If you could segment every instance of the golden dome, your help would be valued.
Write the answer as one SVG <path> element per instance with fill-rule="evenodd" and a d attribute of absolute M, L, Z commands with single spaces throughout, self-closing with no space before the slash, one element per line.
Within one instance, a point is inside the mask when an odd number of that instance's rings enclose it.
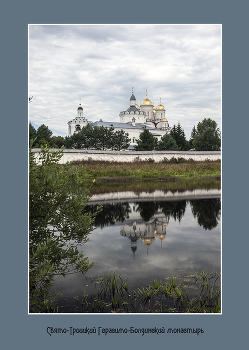
<path fill-rule="evenodd" d="M 146 105 L 153 106 L 152 102 L 149 100 L 147 96 L 146 97 L 141 104 L 142 105 Z"/>
<path fill-rule="evenodd" d="M 157 234 L 156 236 L 162 241 L 166 236 L 166 234 Z"/>
<path fill-rule="evenodd" d="M 143 243 L 148 247 L 152 242 L 154 240 L 154 236 L 153 238 L 142 238 Z"/>
<path fill-rule="evenodd" d="M 166 118 L 162 118 L 164 119 L 162 120 L 167 122 L 167 119 Z"/>
<path fill-rule="evenodd" d="M 146 91 L 146 97 L 141 104 L 142 105 L 146 105 L 153 106 L 152 102 L 148 99 L 147 94 L 147 89 Z"/>
<path fill-rule="evenodd" d="M 156 111 L 154 107 L 153 108 L 153 114 L 156 114 Z"/>
<path fill-rule="evenodd" d="M 160 99 L 160 103 L 156 108 L 156 110 L 165 110 L 164 106 L 161 104 L 161 97 Z"/>

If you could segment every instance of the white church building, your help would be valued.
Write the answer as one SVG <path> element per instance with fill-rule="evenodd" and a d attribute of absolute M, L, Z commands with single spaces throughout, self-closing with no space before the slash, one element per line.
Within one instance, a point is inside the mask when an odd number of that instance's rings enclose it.
<path fill-rule="evenodd" d="M 137 144 L 136 141 L 145 128 L 149 130 L 153 136 L 157 137 L 159 141 L 162 136 L 169 133 L 170 129 L 168 121 L 165 116 L 166 111 L 160 100 L 160 104 L 155 108 L 153 104 L 147 96 L 147 90 L 146 93 L 146 97 L 138 107 L 136 100 L 132 90 L 132 94 L 130 98 L 129 107 L 124 111 L 120 112 L 119 116 L 120 118 L 120 122 L 105 122 L 101 119 L 95 122 L 88 121 L 83 115 L 83 109 L 80 102 L 80 104 L 77 110 L 77 117 L 74 119 L 68 122 L 68 135 L 70 136 L 79 131 L 88 124 L 93 127 L 96 126 L 101 126 L 110 128 L 113 127 L 114 131 L 121 130 L 129 134 L 129 138 L 131 139 L 131 143 L 130 148 L 132 148 Z"/>

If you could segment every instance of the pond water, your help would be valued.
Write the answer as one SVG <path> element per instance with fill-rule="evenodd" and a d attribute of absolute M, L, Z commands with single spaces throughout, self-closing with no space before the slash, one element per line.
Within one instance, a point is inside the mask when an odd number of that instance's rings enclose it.
<path fill-rule="evenodd" d="M 63 294 L 58 299 L 58 304 L 63 306 L 62 312 L 85 312 L 76 307 L 76 296 L 81 296 L 85 293 L 92 293 L 97 284 L 91 282 L 93 277 L 114 273 L 128 280 L 128 284 L 136 288 L 144 287 L 148 282 L 156 279 L 163 280 L 171 276 L 175 276 L 180 280 L 187 276 L 193 275 L 197 271 L 221 271 L 221 224 L 220 220 L 221 210 L 220 190 L 209 190 L 187 192 L 163 193 L 130 193 L 126 192 L 122 193 L 94 195 L 89 203 L 89 209 L 94 209 L 100 203 L 104 208 L 97 217 L 95 223 L 96 229 L 89 235 L 90 241 L 83 246 L 79 246 L 79 250 L 85 254 L 94 265 L 86 275 L 80 274 L 69 275 L 65 277 L 57 276 L 52 290 L 59 290 Z"/>

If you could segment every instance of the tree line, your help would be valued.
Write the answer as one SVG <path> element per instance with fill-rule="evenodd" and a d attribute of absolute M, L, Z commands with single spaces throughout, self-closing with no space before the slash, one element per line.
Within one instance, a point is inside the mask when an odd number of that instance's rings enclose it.
<path fill-rule="evenodd" d="M 58 136 L 54 136 L 51 130 L 43 124 L 36 130 L 30 122 L 29 127 L 29 139 L 35 140 L 33 147 L 38 148 L 45 146 L 52 148 L 60 148 L 63 146 L 67 149 L 84 149 L 107 150 L 115 150 L 119 151 L 128 149 L 130 143 L 129 134 L 121 130 L 115 131 L 114 128 L 100 127 L 92 127 L 88 124 L 77 133 L 67 137 Z M 221 138 L 220 131 L 216 122 L 209 118 L 205 119 L 192 128 L 190 139 L 186 139 L 185 133 L 180 123 L 172 127 L 170 133 L 165 135 L 158 141 L 157 137 L 153 136 L 146 127 L 136 140 L 137 144 L 133 149 L 140 151 L 162 150 L 183 151 L 187 151 L 192 149 L 198 151 L 219 151 L 221 148 Z"/>

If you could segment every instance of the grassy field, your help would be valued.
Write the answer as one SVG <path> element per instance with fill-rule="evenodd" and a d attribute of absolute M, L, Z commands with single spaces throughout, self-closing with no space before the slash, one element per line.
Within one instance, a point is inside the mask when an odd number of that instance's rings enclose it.
<path fill-rule="evenodd" d="M 147 180 L 169 181 L 174 178 L 183 179 L 216 178 L 221 176 L 221 161 L 208 161 L 202 162 L 188 161 L 176 163 L 170 162 L 160 162 L 156 163 L 148 161 L 132 162 L 131 163 L 123 162 L 87 161 L 76 161 L 72 163 L 75 167 L 83 167 L 86 177 L 95 179 L 97 183 L 110 182 L 123 182 Z"/>

